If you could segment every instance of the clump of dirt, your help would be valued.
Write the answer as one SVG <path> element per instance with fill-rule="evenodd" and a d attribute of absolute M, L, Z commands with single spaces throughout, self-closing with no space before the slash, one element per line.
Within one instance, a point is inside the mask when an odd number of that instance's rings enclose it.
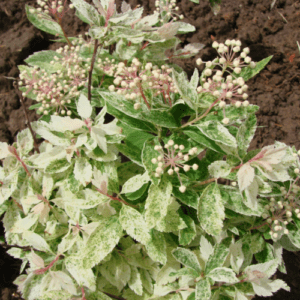
<path fill-rule="evenodd" d="M 196 58 L 200 57 L 205 61 L 213 59 L 217 53 L 211 46 L 213 41 L 223 42 L 227 39 L 240 39 L 243 47 L 249 47 L 251 59 L 258 61 L 268 56 L 273 55 L 272 59 L 265 70 L 248 82 L 249 88 L 249 102 L 261 107 L 257 114 L 258 124 L 256 135 L 250 146 L 251 149 L 260 148 L 267 145 L 273 144 L 275 140 L 300 148 L 300 122 L 300 91 L 299 87 L 300 75 L 300 57 L 296 42 L 300 40 L 300 0 L 239 0 L 223 0 L 219 14 L 214 15 L 207 0 L 196 4 L 188 0 L 182 0 L 177 2 L 180 9 L 179 13 L 185 16 L 184 21 L 190 23 L 196 27 L 196 31 L 180 37 L 184 45 L 191 42 L 201 42 L 206 46 L 197 57 L 181 61 L 175 59 L 171 61 L 178 64 L 191 76 L 195 65 Z M 43 33 L 36 29 L 28 22 L 25 12 L 25 4 L 35 5 L 35 0 L 2 0 L 0 4 L 0 141 L 12 143 L 18 132 L 26 127 L 24 113 L 12 85 L 12 81 L 4 77 L 18 77 L 17 65 L 23 64 L 24 59 L 34 52 L 49 49 L 56 49 L 59 45 L 53 43 L 54 36 Z M 291 293 L 281 291 L 269 299 L 300 299 L 300 291 L 298 282 L 300 281 L 300 267 L 299 254 L 285 251 L 284 258 L 287 268 L 287 275 L 277 273 L 278 278 L 285 280 L 291 288 Z M 1 300 L 20 299 L 11 295 L 15 290 L 12 281 L 17 275 L 20 266 L 1 249 L 0 268 L 1 272 L 1 285 L 0 290 Z M 70 37 L 86 31 L 87 25 L 83 23 L 74 16 L 74 11 L 70 11 L 64 21 L 64 28 Z M 131 0 L 127 2 L 133 7 L 139 5 L 143 6 L 145 15 L 155 9 L 155 1 L 139 0 Z M 38 119 L 33 110 L 29 114 L 31 121 Z M 26 107 L 30 106 L 33 102 L 27 98 Z M 117 0 L 117 7 L 119 10 L 121 1 Z"/>

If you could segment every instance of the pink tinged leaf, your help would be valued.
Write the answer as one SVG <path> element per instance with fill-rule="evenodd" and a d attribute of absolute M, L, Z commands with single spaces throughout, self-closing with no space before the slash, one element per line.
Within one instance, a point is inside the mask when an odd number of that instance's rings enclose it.
<path fill-rule="evenodd" d="M 158 35 L 165 39 L 169 39 L 176 35 L 178 30 L 180 26 L 178 23 L 169 23 L 165 24 L 157 30 Z"/>
<path fill-rule="evenodd" d="M 100 185 L 100 189 L 102 193 L 107 194 L 107 182 L 103 181 L 102 181 Z"/>
<path fill-rule="evenodd" d="M 107 12 L 106 17 L 105 27 L 109 26 L 108 25 L 108 22 L 111 17 L 112 16 L 113 16 L 115 9 L 115 1 L 113 0 L 111 0 L 109 3 Z"/>
<path fill-rule="evenodd" d="M 99 0 L 93 0 L 95 6 L 96 6 L 99 13 L 106 18 L 106 13 L 102 5 Z"/>
<path fill-rule="evenodd" d="M 44 268 L 45 267 L 44 262 L 44 260 L 39 256 L 32 251 L 32 263 L 37 267 L 40 269 L 40 268 Z"/>
<path fill-rule="evenodd" d="M 251 167 L 249 163 L 246 163 L 240 168 L 237 174 L 238 178 L 238 182 L 240 190 L 241 191 L 242 191 L 249 186 L 252 182 L 254 178 L 255 173 L 254 172 L 254 168 Z"/>
<path fill-rule="evenodd" d="M 124 13 L 130 10 L 131 10 L 131 6 L 125 1 L 123 1 L 121 5 L 121 9 L 122 13 Z"/>

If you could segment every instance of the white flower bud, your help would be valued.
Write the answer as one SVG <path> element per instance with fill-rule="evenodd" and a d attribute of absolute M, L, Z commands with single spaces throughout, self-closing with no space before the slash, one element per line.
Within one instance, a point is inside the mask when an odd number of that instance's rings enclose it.
<path fill-rule="evenodd" d="M 174 172 L 173 169 L 170 168 L 168 171 L 169 176 L 170 175 L 173 175 Z"/>
<path fill-rule="evenodd" d="M 240 54 L 241 58 L 246 58 L 247 56 L 248 55 L 244 52 L 243 52 Z"/>
<path fill-rule="evenodd" d="M 250 49 L 247 47 L 243 49 L 243 52 L 247 54 L 251 53 L 250 52 Z"/>
<path fill-rule="evenodd" d="M 160 174 L 156 173 L 155 172 L 155 177 L 160 177 Z"/>
<path fill-rule="evenodd" d="M 186 161 L 190 160 L 189 159 L 189 156 L 188 155 L 184 155 L 183 159 Z"/>
<path fill-rule="evenodd" d="M 236 53 L 240 51 L 240 47 L 239 46 L 235 46 L 232 50 L 234 50 L 232 51 Z"/>
<path fill-rule="evenodd" d="M 220 96 L 220 92 L 218 91 L 214 91 L 213 94 L 213 96 L 218 97 Z"/>
<path fill-rule="evenodd" d="M 241 102 L 240 101 L 236 101 L 235 105 L 238 109 L 241 105 Z"/>
<path fill-rule="evenodd" d="M 162 173 L 163 171 L 164 170 L 160 167 L 157 167 L 156 170 L 157 173 Z"/>
<path fill-rule="evenodd" d="M 207 89 L 205 90 L 209 89 L 210 85 L 207 81 L 206 83 L 204 83 L 203 87 L 205 88 L 203 89 Z"/>
<path fill-rule="evenodd" d="M 294 171 L 295 174 L 299 174 L 299 168 L 295 168 Z"/>
<path fill-rule="evenodd" d="M 226 93 L 226 98 L 230 99 L 231 97 L 232 99 L 232 91 L 231 93 L 230 91 Z"/>
<path fill-rule="evenodd" d="M 163 167 L 163 163 L 162 162 L 158 162 L 158 167 Z"/>
<path fill-rule="evenodd" d="M 163 161 L 163 157 L 162 156 L 158 156 L 157 159 L 159 161 Z"/>
<path fill-rule="evenodd" d="M 73 6 L 75 5 L 71 4 L 69 5 L 70 9 L 73 9 L 75 7 Z"/>
<path fill-rule="evenodd" d="M 222 108 L 226 106 L 226 102 L 224 101 L 220 101 L 219 103 L 219 107 Z"/>
<path fill-rule="evenodd" d="M 113 92 L 115 90 L 115 86 L 114 85 L 110 85 L 109 87 L 109 91 Z"/>
<path fill-rule="evenodd" d="M 184 193 L 186 191 L 186 187 L 182 185 L 182 186 L 179 187 L 179 191 L 182 193 Z"/>
<path fill-rule="evenodd" d="M 197 66 L 198 65 L 201 65 L 203 62 L 201 58 L 198 58 L 196 61 Z"/>
<path fill-rule="evenodd" d="M 278 234 L 277 233 L 273 233 L 272 237 L 276 239 L 278 236 Z"/>
<path fill-rule="evenodd" d="M 249 101 L 247 100 L 246 99 L 243 103 L 243 106 L 246 107 L 249 105 Z"/>
<path fill-rule="evenodd" d="M 287 217 L 291 217 L 292 216 L 292 212 L 291 211 L 287 211 L 286 214 Z"/>
<path fill-rule="evenodd" d="M 245 101 L 248 97 L 248 94 L 246 93 L 245 92 L 242 96 L 244 100 L 245 98 Z"/>
<path fill-rule="evenodd" d="M 247 58 L 246 56 L 244 60 L 245 62 L 245 63 L 249 64 L 251 61 L 251 57 L 247 56 Z"/>
<path fill-rule="evenodd" d="M 141 108 L 141 104 L 139 103 L 135 103 L 134 105 L 134 109 L 137 110 L 139 110 Z"/>
<path fill-rule="evenodd" d="M 284 234 L 288 234 L 289 232 L 288 228 L 287 230 L 286 228 L 284 231 Z"/>
<path fill-rule="evenodd" d="M 255 68 L 256 67 L 256 63 L 252 61 L 251 61 L 249 65 L 251 68 Z"/>
<path fill-rule="evenodd" d="M 184 165 L 184 168 L 183 168 L 185 172 L 188 172 L 190 170 L 190 166 L 188 165 Z"/>
<path fill-rule="evenodd" d="M 192 170 L 197 170 L 199 166 L 197 164 L 193 164 L 192 168 L 194 169 Z"/>
<path fill-rule="evenodd" d="M 299 209 L 295 209 L 295 213 L 298 214 L 300 211 Z"/>
<path fill-rule="evenodd" d="M 154 164 L 158 163 L 157 162 L 157 159 L 155 158 L 154 158 L 150 161 Z"/>
<path fill-rule="evenodd" d="M 180 145 L 179 148 L 181 151 L 185 149 L 184 145 Z"/>
<path fill-rule="evenodd" d="M 197 87 L 197 91 L 199 94 L 202 90 L 202 86 L 198 86 L 200 87 Z"/>
<path fill-rule="evenodd" d="M 241 72 L 241 68 L 237 67 L 235 69 L 234 67 L 234 71 L 236 74 L 240 74 Z"/>
<path fill-rule="evenodd" d="M 224 118 L 222 121 L 223 124 L 227 125 L 229 122 L 229 118 Z"/>
<path fill-rule="evenodd" d="M 219 45 L 218 42 L 214 41 L 212 45 L 213 48 L 218 48 Z"/>
<path fill-rule="evenodd" d="M 178 173 L 179 171 L 179 167 L 176 167 L 175 166 L 174 171 Z"/>
<path fill-rule="evenodd" d="M 211 69 L 207 69 L 204 71 L 204 75 L 207 76 L 211 76 L 212 72 L 212 70 Z"/>
<path fill-rule="evenodd" d="M 168 143 L 168 145 L 173 146 L 174 145 L 174 141 L 173 140 L 169 140 Z"/>
<path fill-rule="evenodd" d="M 219 61 L 220 64 L 222 64 L 226 63 L 226 59 L 223 57 L 221 57 Z"/>

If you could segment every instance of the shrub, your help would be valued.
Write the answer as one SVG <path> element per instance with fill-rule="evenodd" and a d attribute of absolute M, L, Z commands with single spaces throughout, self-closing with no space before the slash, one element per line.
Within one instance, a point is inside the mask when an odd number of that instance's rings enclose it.
<path fill-rule="evenodd" d="M 21 101 L 28 97 L 38 102 L 31 107 L 42 117 L 17 135 L 17 142 L 12 145 L 0 142 L 0 158 L 3 162 L 0 171 L 0 214 L 6 213 L 3 220 L 9 255 L 22 260 L 21 273 L 29 266 L 15 281 L 24 298 L 29 300 L 66 299 L 162 299 L 183 300 L 251 299 L 253 295 L 269 296 L 281 288 L 290 290 L 283 280 L 271 278 L 277 269 L 285 273 L 282 248 L 292 251 L 300 249 L 299 228 L 299 161 L 296 149 L 279 142 L 253 151 L 247 150 L 256 130 L 256 112 L 258 107 L 249 103 L 245 82 L 262 70 L 272 57 L 256 63 L 251 60 L 248 47 L 243 49 L 240 41 L 230 40 L 212 45 L 218 56 L 212 61 L 196 60 L 197 65 L 206 64 L 202 74 L 196 68 L 190 81 L 181 68 L 168 62 L 171 57 L 186 58 L 197 55 L 204 45 L 196 43 L 177 49 L 180 40 L 174 35 L 195 31 L 192 25 L 179 21 L 175 0 L 157 0 L 155 13 L 142 18 L 143 8 L 132 9 L 125 1 L 122 5 L 122 12 L 118 14 L 113 0 L 93 0 L 94 7 L 82 0 L 75 0 L 68 6 L 60 1 L 47 5 L 45 1 L 38 0 L 39 8 L 25 7 L 29 19 L 37 28 L 57 36 L 57 42 L 66 42 L 66 46 L 54 51 L 43 51 L 35 53 L 26 59 L 27 65 L 20 65 L 20 79 L 16 82 L 19 87 Z M 63 28 L 63 16 L 68 9 L 74 7 L 80 20 L 89 24 L 90 28 L 85 37 L 68 37 Z M 44 139 L 39 144 L 37 138 Z"/>

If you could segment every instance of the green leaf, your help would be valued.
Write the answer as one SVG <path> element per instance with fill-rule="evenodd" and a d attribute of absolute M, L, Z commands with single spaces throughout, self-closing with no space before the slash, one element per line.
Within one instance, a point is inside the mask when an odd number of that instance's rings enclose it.
<path fill-rule="evenodd" d="M 59 62 L 55 60 L 55 57 L 60 58 L 64 57 L 63 56 L 55 51 L 51 50 L 46 50 L 48 51 L 42 51 L 36 52 L 28 57 L 25 61 L 25 62 L 31 66 L 37 66 L 42 69 L 46 70 L 48 72 L 53 73 L 59 71 L 57 70 L 61 70 L 62 66 Z M 54 64 L 49 63 L 54 60 Z"/>
<path fill-rule="evenodd" d="M 143 293 L 143 289 L 141 277 L 139 272 L 136 266 L 130 266 L 131 270 L 131 276 L 129 281 L 128 282 L 128 286 L 129 286 L 131 290 L 133 290 L 136 294 L 141 296 Z"/>
<path fill-rule="evenodd" d="M 240 150 L 242 155 L 240 156 L 244 157 L 246 155 L 246 151 L 248 148 L 252 140 L 256 130 L 257 126 L 257 121 L 256 116 L 253 114 L 247 118 L 243 124 L 239 127 L 238 132 L 236 137 L 239 150 Z"/>
<path fill-rule="evenodd" d="M 179 247 L 172 251 L 172 253 L 173 257 L 179 262 L 185 266 L 193 269 L 199 273 L 200 274 L 202 270 L 196 255 L 191 251 L 187 249 Z"/>
<path fill-rule="evenodd" d="M 224 207 L 219 189 L 217 183 L 210 183 L 205 189 L 200 197 L 198 208 L 198 218 L 202 227 L 208 234 L 216 236 L 220 234 L 222 230 L 223 226 L 223 221 L 225 218 Z"/>
<path fill-rule="evenodd" d="M 224 126 L 219 122 L 209 121 L 207 121 L 193 127 L 197 127 L 205 136 L 214 141 L 225 145 L 226 146 L 233 147 L 237 147 L 236 139 L 235 139 L 233 135 L 231 135 L 227 128 Z"/>
<path fill-rule="evenodd" d="M 231 243 L 231 238 L 227 238 L 223 240 L 222 239 L 221 243 L 215 245 L 213 254 L 210 256 L 206 264 L 205 273 L 207 274 L 212 270 L 219 267 L 222 267 L 229 253 L 229 247 Z"/>
<path fill-rule="evenodd" d="M 95 7 L 82 0 L 72 0 L 72 3 L 81 16 L 83 16 L 85 20 L 87 20 L 90 25 L 94 24 L 95 25 L 101 26 L 101 22 L 100 15 L 96 9 L 95 8 Z"/>
<path fill-rule="evenodd" d="M 27 5 L 25 7 L 27 17 L 30 22 L 36 27 L 41 30 L 54 35 L 58 34 L 63 37 L 63 33 L 61 28 L 58 23 L 53 20 L 47 15 L 43 13 L 37 12 L 35 8 Z M 31 10 L 35 10 L 32 14 Z"/>
<path fill-rule="evenodd" d="M 63 172 L 65 171 L 73 165 L 69 163 L 67 159 L 63 158 L 65 159 L 58 159 L 50 162 L 50 163 L 45 169 L 45 173 L 52 174 Z"/>
<path fill-rule="evenodd" d="M 164 235 L 160 232 L 155 230 L 156 229 L 151 229 L 150 231 L 151 239 L 146 245 L 146 249 L 150 258 L 154 261 L 160 262 L 161 264 L 165 265 L 167 261 L 166 243 Z"/>
<path fill-rule="evenodd" d="M 188 126 L 187 128 L 182 131 L 189 137 L 199 144 L 217 152 L 225 154 L 225 153 L 220 146 L 217 145 L 214 141 L 209 138 L 199 130 L 198 130 L 196 126 Z"/>
<path fill-rule="evenodd" d="M 197 209 L 199 201 L 199 197 L 197 193 L 191 189 L 187 189 L 184 193 L 182 193 L 176 188 L 174 188 L 172 194 L 173 192 L 174 197 L 175 197 L 181 201 L 184 204 L 193 208 Z"/>
<path fill-rule="evenodd" d="M 249 67 L 243 68 L 242 69 L 241 73 L 236 76 L 237 77 L 241 77 L 246 81 L 258 74 L 261 70 L 265 68 L 265 67 L 269 62 L 272 58 L 274 56 L 270 56 L 264 59 L 259 62 L 256 63 L 256 67 L 254 68 Z"/>
<path fill-rule="evenodd" d="M 215 178 L 223 178 L 230 174 L 231 170 L 231 167 L 227 162 L 223 161 L 216 161 L 214 162 L 208 166 L 208 169 L 211 176 Z"/>
<path fill-rule="evenodd" d="M 90 236 L 86 243 L 86 246 L 79 252 L 83 260 L 83 268 L 91 268 L 97 264 L 105 258 L 114 248 L 123 234 L 123 230 L 121 226 L 117 217 L 112 215 L 109 220 L 105 219 L 101 224 Z"/>
<path fill-rule="evenodd" d="M 152 279 L 148 271 L 144 269 L 139 269 L 142 282 L 144 289 L 146 289 L 149 294 L 153 294 L 153 288 L 154 288 L 153 286 Z"/>
<path fill-rule="evenodd" d="M 157 166 L 157 164 L 152 163 L 151 159 L 156 158 L 161 154 L 156 150 L 154 148 L 155 146 L 160 144 L 157 137 L 153 139 L 149 140 L 144 143 L 144 146 L 142 152 L 142 161 L 145 168 L 152 182 L 156 185 L 160 182 L 160 178 L 155 177 L 156 170 Z"/>
<path fill-rule="evenodd" d="M 209 300 L 211 296 L 211 289 L 208 277 L 197 282 L 196 285 L 195 300 Z"/>
<path fill-rule="evenodd" d="M 171 198 L 167 209 L 168 210 L 166 216 L 163 217 L 156 225 L 155 229 L 156 229 L 162 232 L 172 232 L 180 230 L 184 228 L 186 228 L 186 224 L 184 222 L 180 217 L 177 211 L 178 210 L 180 206 L 177 201 L 173 198 Z"/>
<path fill-rule="evenodd" d="M 210 242 L 206 239 L 204 235 L 202 235 L 200 239 L 200 249 L 201 257 L 206 261 L 208 260 L 211 255 L 214 251 L 214 249 Z"/>
<path fill-rule="evenodd" d="M 141 112 L 141 116 L 142 116 L 144 120 L 148 121 L 156 125 L 163 127 L 172 128 L 176 128 L 180 126 L 181 125 L 178 119 L 177 121 L 172 114 L 168 111 L 163 111 L 156 109 L 152 109 L 148 112 Z"/>
<path fill-rule="evenodd" d="M 172 272 L 168 275 L 172 277 L 176 276 L 176 278 L 178 278 L 182 276 L 187 276 L 195 278 L 197 278 L 199 274 L 194 269 L 188 268 L 184 268 L 180 269 L 180 270 L 176 272 Z"/>
<path fill-rule="evenodd" d="M 125 183 L 122 188 L 122 193 L 131 193 L 136 191 L 140 189 L 144 184 L 148 183 L 150 179 L 146 171 L 143 175 L 137 175 L 131 178 L 127 181 Z"/>
<path fill-rule="evenodd" d="M 38 234 L 31 231 L 25 231 L 23 234 L 23 238 L 34 248 L 40 251 L 49 253 L 53 254 L 53 253 L 49 246 L 43 237 L 42 237 Z"/>
<path fill-rule="evenodd" d="M 33 138 L 31 133 L 29 129 L 27 128 L 18 133 L 17 138 L 17 147 L 20 152 L 21 155 L 25 155 L 29 153 L 33 148 Z"/>
<path fill-rule="evenodd" d="M 159 185 L 151 185 L 148 192 L 148 196 L 146 200 L 145 206 L 145 210 L 146 210 L 145 214 L 146 222 L 149 229 L 155 227 L 158 222 L 163 219 L 163 217 L 167 214 L 171 196 L 172 188 L 172 184 L 164 178 Z"/>
<path fill-rule="evenodd" d="M 96 289 L 96 278 L 92 270 L 90 269 L 85 269 L 83 266 L 83 262 L 81 258 L 75 255 L 70 255 L 72 256 L 68 256 L 64 259 L 64 263 L 68 271 L 73 277 L 75 279 L 79 286 L 85 286 L 89 288 L 90 290 L 95 291 Z"/>
<path fill-rule="evenodd" d="M 135 209 L 127 205 L 123 205 L 121 210 L 120 212 L 119 219 L 120 223 L 125 231 L 133 238 L 137 241 L 145 245 L 146 244 L 150 241 L 151 237 L 145 221 L 142 215 Z"/>
<path fill-rule="evenodd" d="M 179 231 L 179 244 L 185 246 L 189 244 L 196 236 L 196 228 L 195 224 L 193 220 L 190 216 L 183 213 L 182 210 L 179 210 L 179 215 L 183 220 L 185 223 L 187 227 Z"/>
<path fill-rule="evenodd" d="M 238 282 L 236 275 L 233 270 L 225 267 L 218 267 L 220 268 L 215 268 L 206 275 L 215 281 L 219 281 L 229 283 L 234 283 Z"/>

